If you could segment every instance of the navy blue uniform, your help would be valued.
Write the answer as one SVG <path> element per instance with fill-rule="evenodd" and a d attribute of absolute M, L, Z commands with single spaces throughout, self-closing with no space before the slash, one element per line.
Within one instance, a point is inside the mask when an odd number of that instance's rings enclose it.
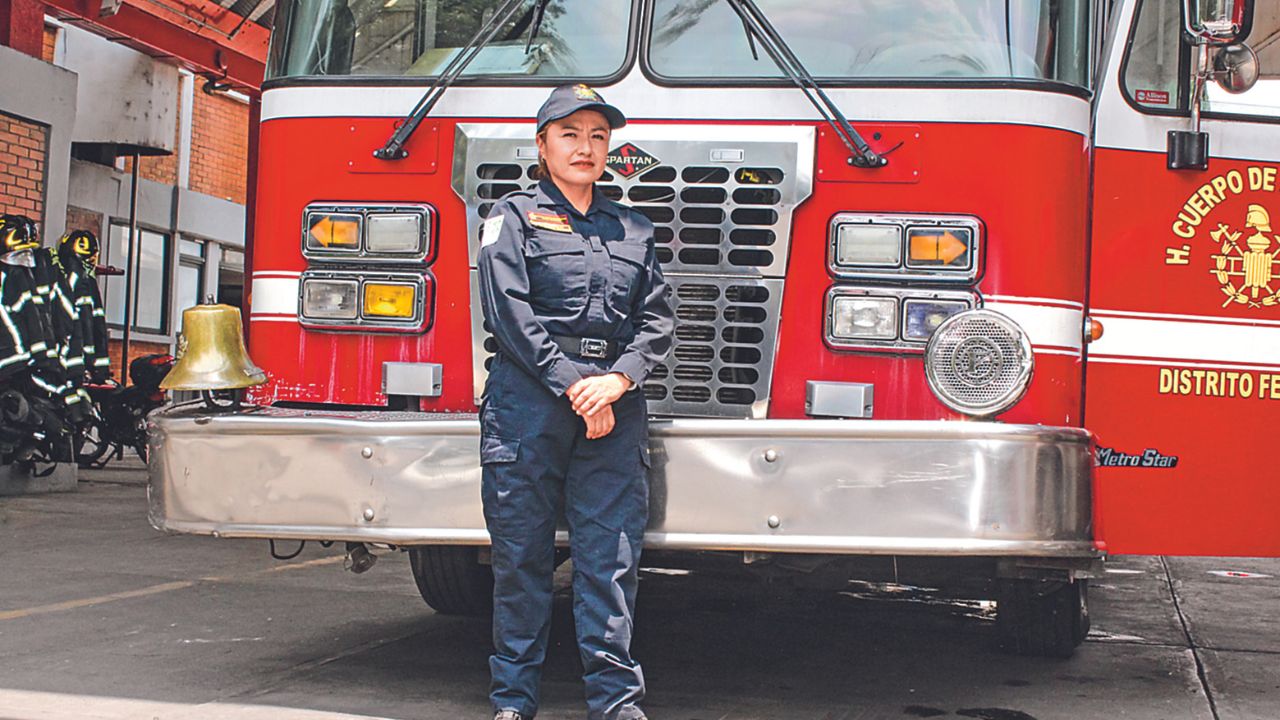
<path fill-rule="evenodd" d="M 551 181 L 543 179 L 533 191 L 510 193 L 494 207 L 483 229 L 478 262 L 481 300 L 486 323 L 499 345 L 484 392 L 481 414 L 482 493 L 486 521 L 492 540 L 495 595 L 491 698 L 495 709 L 512 709 L 531 719 L 537 712 L 539 683 L 551 617 L 554 533 L 562 505 L 569 525 L 574 571 L 574 613 L 591 720 L 641 717 L 637 704 L 644 696 L 643 674 L 629 652 L 639 562 L 648 510 L 648 432 L 645 399 L 638 387 L 669 351 L 674 321 L 668 291 L 655 257 L 652 222 L 639 213 L 606 199 L 597 188 L 587 213 L 578 213 Z M 635 385 L 612 406 L 617 424 L 608 436 L 588 441 L 584 421 L 576 415 L 565 392 L 581 378 L 613 372 L 624 373 Z"/>

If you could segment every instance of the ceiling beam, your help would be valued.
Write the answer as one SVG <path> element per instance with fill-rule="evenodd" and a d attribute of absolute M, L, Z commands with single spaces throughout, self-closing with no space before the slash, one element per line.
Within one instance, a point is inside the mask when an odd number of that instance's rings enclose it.
<path fill-rule="evenodd" d="M 269 31 L 253 23 L 245 23 L 233 34 L 242 17 L 208 0 L 123 0 L 114 14 L 103 16 L 100 10 L 102 0 L 45 0 L 49 14 L 155 57 L 172 59 L 200 74 L 233 85 L 234 89 L 254 95 L 258 94 L 264 75 Z"/>

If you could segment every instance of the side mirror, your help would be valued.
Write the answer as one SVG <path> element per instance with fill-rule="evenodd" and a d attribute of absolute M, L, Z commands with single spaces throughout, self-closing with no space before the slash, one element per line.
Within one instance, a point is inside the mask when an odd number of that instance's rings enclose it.
<path fill-rule="evenodd" d="M 1247 37 L 1251 29 L 1253 14 L 1253 0 L 1184 0 L 1184 22 L 1186 31 L 1201 44 L 1214 45 L 1229 45 L 1239 43 Z"/>
<path fill-rule="evenodd" d="M 1213 58 L 1213 76 L 1219 86 L 1228 93 L 1239 94 L 1249 91 L 1256 83 L 1260 75 L 1259 59 L 1255 51 L 1246 44 L 1234 44 L 1219 49 Z"/>
<path fill-rule="evenodd" d="M 1191 130 L 1172 130 L 1168 132 L 1167 165 L 1170 170 L 1207 170 L 1209 155 L 1209 135 L 1201 130 L 1201 106 L 1205 86 L 1209 79 L 1215 79 L 1227 92 L 1238 93 L 1245 92 L 1257 81 L 1259 72 L 1257 55 L 1242 43 L 1251 31 L 1254 11 L 1253 0 L 1183 0 L 1184 28 L 1193 41 L 1192 90 L 1190 102 Z M 1215 54 L 1210 48 L 1220 48 Z"/>

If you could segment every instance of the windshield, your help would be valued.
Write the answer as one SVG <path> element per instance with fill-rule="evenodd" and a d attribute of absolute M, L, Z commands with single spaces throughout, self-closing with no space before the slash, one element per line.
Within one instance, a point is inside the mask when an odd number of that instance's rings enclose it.
<path fill-rule="evenodd" d="M 439 73 L 501 4 L 503 0 L 291 0 L 282 3 L 273 37 L 266 78 L 306 76 L 427 76 Z M 551 0 L 530 52 L 525 53 L 533 1 L 527 4 L 466 69 L 463 75 L 495 75 L 600 78 L 617 73 L 625 62 L 631 28 L 632 0 Z"/>
<path fill-rule="evenodd" d="M 756 0 L 760 8 L 814 76 L 829 79 L 893 78 L 966 79 L 983 78 L 1057 80 L 1087 87 L 1089 79 L 1089 0 L 845 0 L 822 2 L 814 0 Z M 754 58 L 741 22 L 725 0 L 655 0 L 655 17 L 649 51 L 650 62 L 655 73 L 671 79 L 731 79 L 783 77 L 772 60 L 757 47 L 759 58 Z"/>

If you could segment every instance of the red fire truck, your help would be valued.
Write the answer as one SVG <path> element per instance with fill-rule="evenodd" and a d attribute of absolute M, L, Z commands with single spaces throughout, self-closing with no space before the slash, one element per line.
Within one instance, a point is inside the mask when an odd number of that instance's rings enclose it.
<path fill-rule="evenodd" d="M 603 191 L 649 216 L 678 317 L 673 354 L 644 385 L 652 417 L 651 517 L 645 555 L 668 567 L 723 567 L 835 586 L 856 578 L 926 585 L 997 600 L 999 624 L 1015 650 L 1068 655 L 1088 631 L 1086 584 L 1108 553 L 1280 556 L 1280 482 L 1249 439 L 1280 419 L 1280 242 L 1270 218 L 1280 224 L 1280 9 L 1247 0 L 930 0 L 850 2 L 799 0 L 280 0 L 262 99 L 248 307 L 249 349 L 268 377 L 238 410 L 182 405 L 152 415 L 150 521 L 160 530 L 231 537 L 345 542 L 358 565 L 370 546 L 406 549 L 423 598 L 440 612 L 484 612 L 490 586 L 479 487 L 477 402 L 491 352 L 477 300 L 475 260 L 481 223 L 497 198 L 533 183 L 533 115 L 553 85 L 588 82 L 632 119 L 614 137 Z"/>

